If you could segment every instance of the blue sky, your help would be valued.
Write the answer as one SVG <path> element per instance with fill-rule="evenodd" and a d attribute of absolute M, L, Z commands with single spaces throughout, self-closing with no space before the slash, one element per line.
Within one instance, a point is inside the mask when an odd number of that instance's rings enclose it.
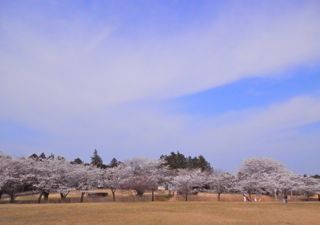
<path fill-rule="evenodd" d="M 277 102 L 285 101 L 296 96 L 309 94 L 319 96 L 320 92 L 320 68 L 316 66 L 312 68 L 296 68 L 292 70 L 276 74 L 274 74 L 280 77 L 279 79 L 271 78 L 250 78 L 244 79 L 224 85 L 220 87 L 210 89 L 197 93 L 180 97 L 179 97 L 173 101 L 172 106 L 180 110 L 186 111 L 193 114 L 199 114 L 199 116 L 209 116 L 227 111 L 239 110 L 252 107 L 262 107 Z"/>
<path fill-rule="evenodd" d="M 202 154 L 217 168 L 235 171 L 245 158 L 257 156 L 270 157 L 283 161 L 290 169 L 300 173 L 320 173 L 319 163 L 320 129 L 320 5 L 318 1 L 124 1 L 0 1 L 0 151 L 17 156 L 24 156 L 43 152 L 63 155 L 70 159 L 80 157 L 87 161 L 96 147 L 106 163 L 114 156 L 121 160 L 140 156 L 156 158 L 163 154 L 178 150 L 186 154 L 197 155 Z"/>

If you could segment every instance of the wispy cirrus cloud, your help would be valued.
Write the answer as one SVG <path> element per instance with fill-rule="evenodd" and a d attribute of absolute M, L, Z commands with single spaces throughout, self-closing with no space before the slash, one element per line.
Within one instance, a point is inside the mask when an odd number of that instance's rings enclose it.
<path fill-rule="evenodd" d="M 18 111 L 32 111 L 40 105 L 49 111 L 53 108 L 57 111 L 69 112 L 83 110 L 89 106 L 94 108 L 134 100 L 149 98 L 168 98 L 193 93 L 211 88 L 251 76 L 269 76 L 273 72 L 290 68 L 303 64 L 308 65 L 319 62 L 320 54 L 319 4 L 316 3 L 297 8 L 291 7 L 288 11 L 278 12 L 271 16 L 267 14 L 257 15 L 262 9 L 256 8 L 257 12 L 244 16 L 244 12 L 253 12 L 247 9 L 231 9 L 217 17 L 204 28 L 191 27 L 190 30 L 160 39 L 156 37 L 146 40 L 142 37 L 136 40 L 122 39 L 115 35 L 117 28 L 111 24 L 94 30 L 89 27 L 92 23 L 80 23 L 85 19 L 80 17 L 79 21 L 64 21 L 62 26 L 60 20 L 37 27 L 18 18 L 4 17 L 1 23 L 2 42 L 1 47 L 1 101 L 9 104 Z M 52 35 L 48 35 L 46 25 L 55 29 Z"/>
<path fill-rule="evenodd" d="M 267 147 L 275 149 L 301 146 L 310 140 L 310 149 L 317 144 L 317 132 L 302 135 L 298 128 L 319 121 L 319 97 L 297 97 L 289 101 L 231 113 L 227 112 L 201 119 L 189 112 L 172 112 L 168 103 L 171 99 L 218 87 L 250 77 L 278 77 L 281 71 L 291 70 L 297 67 L 311 67 L 320 63 L 320 5 L 317 1 L 285 3 L 282 11 L 271 2 L 253 4 L 232 2 L 222 3 L 201 19 L 198 14 L 183 15 L 188 24 L 165 30 L 168 21 L 176 19 L 175 15 L 157 11 L 152 5 L 147 5 L 142 11 L 147 13 L 141 15 L 138 9 L 129 5 L 122 10 L 126 13 L 114 13 L 116 6 L 96 4 L 89 11 L 79 8 L 75 10 L 66 3 L 58 2 L 33 8 L 30 4 L 14 7 L 3 4 L 0 19 L 0 108 L 0 120 L 13 121 L 51 135 L 52 140 L 43 139 L 37 147 L 24 146 L 25 150 L 44 148 L 65 150 L 70 147 L 74 149 L 89 149 L 94 144 L 111 150 L 113 155 L 133 148 L 135 155 L 148 154 L 154 156 L 161 152 L 181 148 L 191 152 L 199 149 L 212 158 L 221 151 L 239 156 L 253 149 L 261 149 L 265 154 Z M 7 142 L 1 145 L 8 149 L 13 143 Z M 148 9 L 155 14 L 163 19 L 156 19 Z M 24 144 L 16 143 L 20 150 Z M 55 11 L 49 11 L 53 7 L 57 7 Z M 197 23 L 190 22 L 198 19 Z"/>

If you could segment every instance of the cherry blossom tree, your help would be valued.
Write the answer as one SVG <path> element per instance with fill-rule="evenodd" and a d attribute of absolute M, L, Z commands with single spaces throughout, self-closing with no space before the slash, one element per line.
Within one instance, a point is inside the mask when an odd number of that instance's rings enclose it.
<path fill-rule="evenodd" d="M 20 159 L 13 159 L 9 157 L 5 157 L 1 156 L 0 159 L 0 186 L 1 192 L 8 194 L 10 197 L 10 202 L 14 202 L 17 193 L 23 191 L 25 186 L 29 186 L 33 183 L 35 178 L 33 174 L 31 171 L 32 168 L 30 160 Z"/>
<path fill-rule="evenodd" d="M 6 171 L 6 165 L 10 162 L 8 161 L 12 159 L 11 158 L 5 155 L 1 152 L 0 153 L 0 200 L 2 196 L 2 194 L 4 193 L 5 179 L 6 181 L 5 175 L 6 177 L 5 169 Z"/>
<path fill-rule="evenodd" d="M 83 202 L 85 193 L 89 190 L 92 189 L 96 188 L 100 188 L 104 186 L 104 172 L 102 169 L 91 166 L 90 165 L 86 166 L 80 166 L 82 165 L 78 166 L 78 169 L 73 172 L 73 176 L 75 181 L 74 184 L 75 189 L 80 191 L 81 195 L 80 198 L 80 202 Z"/>
<path fill-rule="evenodd" d="M 301 176 L 297 179 L 299 179 L 300 184 L 297 189 L 298 189 L 298 193 L 299 192 L 307 197 L 308 201 L 310 197 L 320 192 L 320 183 L 319 179 L 313 178 L 314 177 L 305 176 Z"/>
<path fill-rule="evenodd" d="M 302 185 L 301 181 L 298 175 L 295 174 L 289 171 L 282 171 L 282 172 L 270 174 L 269 178 L 268 182 L 269 180 L 270 187 L 273 187 L 275 198 L 276 199 L 278 199 L 278 195 L 280 194 L 285 197 L 286 196 L 291 192 L 294 191 L 298 191 L 300 186 Z"/>
<path fill-rule="evenodd" d="M 81 164 L 71 163 L 62 157 L 56 157 L 52 156 L 48 157 L 14 158 L 0 154 L 0 199 L 3 193 L 8 194 L 12 203 L 15 199 L 18 193 L 27 190 L 35 190 L 39 192 L 38 202 L 40 203 L 43 197 L 46 201 L 51 192 L 56 192 L 60 194 L 62 201 L 66 198 L 69 192 L 73 190 L 79 190 L 81 194 L 80 202 L 83 202 L 84 194 L 91 189 L 104 187 L 110 188 L 114 202 L 116 199 L 116 191 L 121 188 L 130 189 L 135 190 L 138 196 L 142 196 L 146 190 L 151 191 L 152 195 L 151 201 L 154 201 L 154 193 L 160 185 L 166 185 L 170 184 L 177 192 L 184 195 L 186 202 L 188 199 L 188 195 L 193 191 L 197 189 L 201 189 L 206 186 L 217 193 L 218 202 L 222 193 L 237 190 L 248 193 L 251 199 L 251 194 L 274 194 L 276 199 L 280 193 L 285 199 L 289 192 L 299 193 L 304 195 L 308 198 L 312 195 L 320 193 L 320 184 L 319 180 L 311 177 L 297 175 L 288 170 L 279 162 L 271 159 L 261 158 L 254 158 L 244 161 L 239 170 L 236 177 L 226 172 L 218 171 L 208 171 L 181 169 L 183 170 L 169 170 L 162 160 L 154 160 L 139 158 L 132 159 L 111 168 L 103 169 L 87 164 Z"/>
<path fill-rule="evenodd" d="M 157 182 L 156 179 L 157 174 L 157 170 L 161 167 L 162 163 L 160 160 L 152 160 L 141 158 L 136 158 L 134 159 L 128 160 L 124 162 L 124 166 L 126 167 L 128 174 L 127 178 L 122 182 L 122 187 L 135 190 L 138 196 L 142 196 L 146 190 L 154 190 Z"/>
<path fill-rule="evenodd" d="M 185 196 L 185 201 L 189 200 L 188 199 L 188 196 L 191 192 L 193 190 L 196 188 L 200 188 L 204 186 L 206 184 L 207 180 L 205 174 L 200 171 L 202 170 L 179 170 L 178 175 L 174 177 L 172 182 L 174 186 L 174 189 L 179 193 Z"/>
<path fill-rule="evenodd" d="M 47 201 L 50 193 L 53 192 L 58 192 L 63 193 L 62 192 L 67 190 L 68 187 L 65 183 L 66 179 L 65 178 L 68 171 L 67 163 L 63 160 L 53 159 L 41 159 L 39 160 L 35 160 L 36 166 L 36 182 L 33 184 L 35 188 L 39 191 L 39 194 L 38 203 L 40 203 L 43 196 L 45 201 Z"/>
<path fill-rule="evenodd" d="M 161 185 L 165 185 L 169 183 L 172 179 L 172 174 L 168 167 L 163 165 L 163 161 L 162 160 L 158 160 L 156 164 L 154 166 L 149 172 L 146 182 L 149 187 L 149 191 L 150 189 L 151 191 L 152 196 L 151 201 L 154 201 L 155 197 L 154 196 L 154 192 L 159 189 L 157 188 Z"/>
<path fill-rule="evenodd" d="M 244 161 L 239 170 L 237 175 L 238 183 L 237 181 L 238 189 L 241 191 L 249 194 L 249 198 L 251 199 L 251 194 L 273 193 L 277 194 L 278 189 L 285 191 L 286 190 L 282 183 L 276 182 L 276 180 L 280 178 L 285 179 L 290 173 L 281 163 L 275 160 L 267 158 L 252 158 Z"/>
<path fill-rule="evenodd" d="M 119 166 L 109 168 L 106 170 L 105 170 L 103 175 L 104 179 L 104 183 L 106 187 L 110 189 L 112 193 L 113 201 L 116 201 L 116 197 L 115 194 L 116 190 L 120 188 L 128 177 L 128 176 L 130 173 L 129 169 L 122 164 L 118 165 Z"/>
<path fill-rule="evenodd" d="M 39 192 L 38 204 L 43 196 L 45 200 L 48 200 L 48 197 L 51 192 L 59 192 L 62 201 L 66 198 L 70 191 L 75 190 L 80 188 L 83 180 L 87 180 L 93 177 L 89 174 L 86 166 L 77 164 L 73 164 L 63 158 L 50 158 L 48 159 L 41 159 L 35 161 L 36 165 L 34 175 L 35 173 L 36 181 L 33 185 Z M 99 182 L 98 181 L 97 177 L 94 177 L 95 182 Z"/>
<path fill-rule="evenodd" d="M 220 171 L 215 170 L 213 173 L 208 176 L 208 182 L 210 189 L 216 192 L 217 194 L 217 200 L 220 201 L 220 197 L 222 193 L 225 193 L 230 191 L 234 189 L 235 185 L 236 179 L 232 174 L 226 172 Z"/>

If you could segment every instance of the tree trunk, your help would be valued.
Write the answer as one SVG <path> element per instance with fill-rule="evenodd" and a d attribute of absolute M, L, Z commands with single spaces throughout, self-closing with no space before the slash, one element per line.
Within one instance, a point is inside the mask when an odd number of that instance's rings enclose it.
<path fill-rule="evenodd" d="M 185 196 L 185 201 L 188 201 L 188 193 L 186 193 Z"/>
<path fill-rule="evenodd" d="M 61 200 L 66 199 L 67 195 L 68 197 L 69 192 L 65 193 L 60 193 Z"/>
<path fill-rule="evenodd" d="M 116 201 L 115 194 L 116 190 L 113 189 L 111 190 L 112 192 L 113 201 Z"/>
<path fill-rule="evenodd" d="M 154 191 L 152 189 L 152 201 L 154 201 Z"/>
<path fill-rule="evenodd" d="M 68 194 L 69 193 L 63 194 L 65 193 L 60 193 L 61 201 L 62 202 L 64 202 Z"/>
<path fill-rule="evenodd" d="M 287 191 L 284 191 L 283 196 L 283 203 L 287 204 L 288 202 L 288 200 Z"/>
<path fill-rule="evenodd" d="M 66 198 L 64 194 L 62 193 L 60 193 L 61 200 L 65 199 Z"/>
<path fill-rule="evenodd" d="M 318 201 L 320 201 L 320 194 L 318 194 Z"/>
<path fill-rule="evenodd" d="M 249 196 L 249 200 L 251 203 L 252 198 L 252 194 L 250 192 Z"/>
<path fill-rule="evenodd" d="M 9 194 L 10 198 L 10 203 L 14 203 L 15 199 L 15 195 L 16 194 L 13 193 Z"/>
<path fill-rule="evenodd" d="M 275 200 L 278 200 L 278 196 L 277 189 L 275 189 L 274 192 L 274 196 Z"/>
<path fill-rule="evenodd" d="M 4 193 L 0 192 L 0 200 L 2 198 L 2 194 Z"/>
<path fill-rule="evenodd" d="M 217 198 L 218 202 L 219 201 L 222 199 L 220 197 L 221 193 L 218 193 Z"/>
<path fill-rule="evenodd" d="M 46 192 L 42 195 L 44 196 L 44 200 L 47 201 L 48 201 L 49 194 L 50 193 Z"/>
<path fill-rule="evenodd" d="M 80 202 L 82 203 L 83 201 L 85 192 L 81 192 Z"/>
<path fill-rule="evenodd" d="M 38 198 L 38 203 L 40 204 L 41 203 L 41 199 L 43 195 L 43 192 L 41 192 Z"/>

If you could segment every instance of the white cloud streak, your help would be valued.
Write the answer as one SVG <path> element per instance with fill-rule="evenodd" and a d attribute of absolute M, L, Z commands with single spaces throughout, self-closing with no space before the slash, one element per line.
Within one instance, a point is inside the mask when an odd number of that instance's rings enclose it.
<path fill-rule="evenodd" d="M 299 137 L 296 141 L 292 139 L 301 135 L 295 128 L 320 120 L 320 103 L 316 98 L 304 97 L 294 99 L 286 103 L 252 111 L 239 112 L 219 118 L 201 119 L 182 114 L 171 114 L 142 102 L 146 100 L 156 102 L 160 99 L 169 99 L 198 92 L 250 77 L 263 76 L 271 76 L 276 72 L 290 69 L 296 66 L 308 66 L 318 63 L 320 59 L 320 3 L 315 2 L 298 7 L 294 7 L 271 14 L 262 13 L 265 9 L 243 9 L 231 8 L 216 16 L 214 20 L 200 28 L 192 27 L 186 31 L 169 36 L 154 37 L 150 39 L 139 38 L 132 40 L 117 34 L 121 27 L 121 23 L 106 23 L 98 29 L 91 29 L 88 24 L 77 21 L 56 20 L 36 26 L 25 21 L 8 17 L 2 17 L 0 25 L 0 101 L 1 107 L 0 118 L 17 121 L 31 127 L 62 136 L 61 140 L 77 143 L 80 139 L 83 146 L 90 146 L 89 142 L 104 144 L 110 149 L 131 149 L 148 148 L 152 151 L 174 150 L 180 147 L 187 150 L 201 149 L 208 154 L 213 154 L 217 151 L 244 151 L 248 149 L 261 148 L 261 144 L 277 149 L 279 138 L 284 137 L 278 146 L 295 147 L 298 141 L 305 141 Z M 48 33 L 49 27 L 54 30 Z M 316 142 L 314 137 L 309 137 Z M 288 144 L 288 139 L 293 141 Z"/>
<path fill-rule="evenodd" d="M 57 22 L 56 26 L 63 27 L 55 34 L 50 36 L 40 29 L 22 21 L 3 19 L 1 29 L 5 35 L 0 56 L 1 67 L 0 102 L 6 106 L 8 114 L 23 112 L 23 114 L 37 114 L 40 107 L 46 112 L 55 111 L 55 115 L 62 116 L 69 113 L 83 112 L 88 108 L 95 109 L 134 100 L 167 98 L 194 93 L 252 76 L 267 76 L 273 72 L 320 61 L 320 29 L 319 4 L 312 4 L 298 9 L 294 8 L 271 16 L 263 14 L 259 16 L 257 12 L 252 15 L 242 16 L 247 10 L 225 12 L 205 28 L 191 30 L 165 39 L 121 41 L 112 34 L 117 30 L 116 26 L 109 25 L 96 32 L 77 22 Z"/>

